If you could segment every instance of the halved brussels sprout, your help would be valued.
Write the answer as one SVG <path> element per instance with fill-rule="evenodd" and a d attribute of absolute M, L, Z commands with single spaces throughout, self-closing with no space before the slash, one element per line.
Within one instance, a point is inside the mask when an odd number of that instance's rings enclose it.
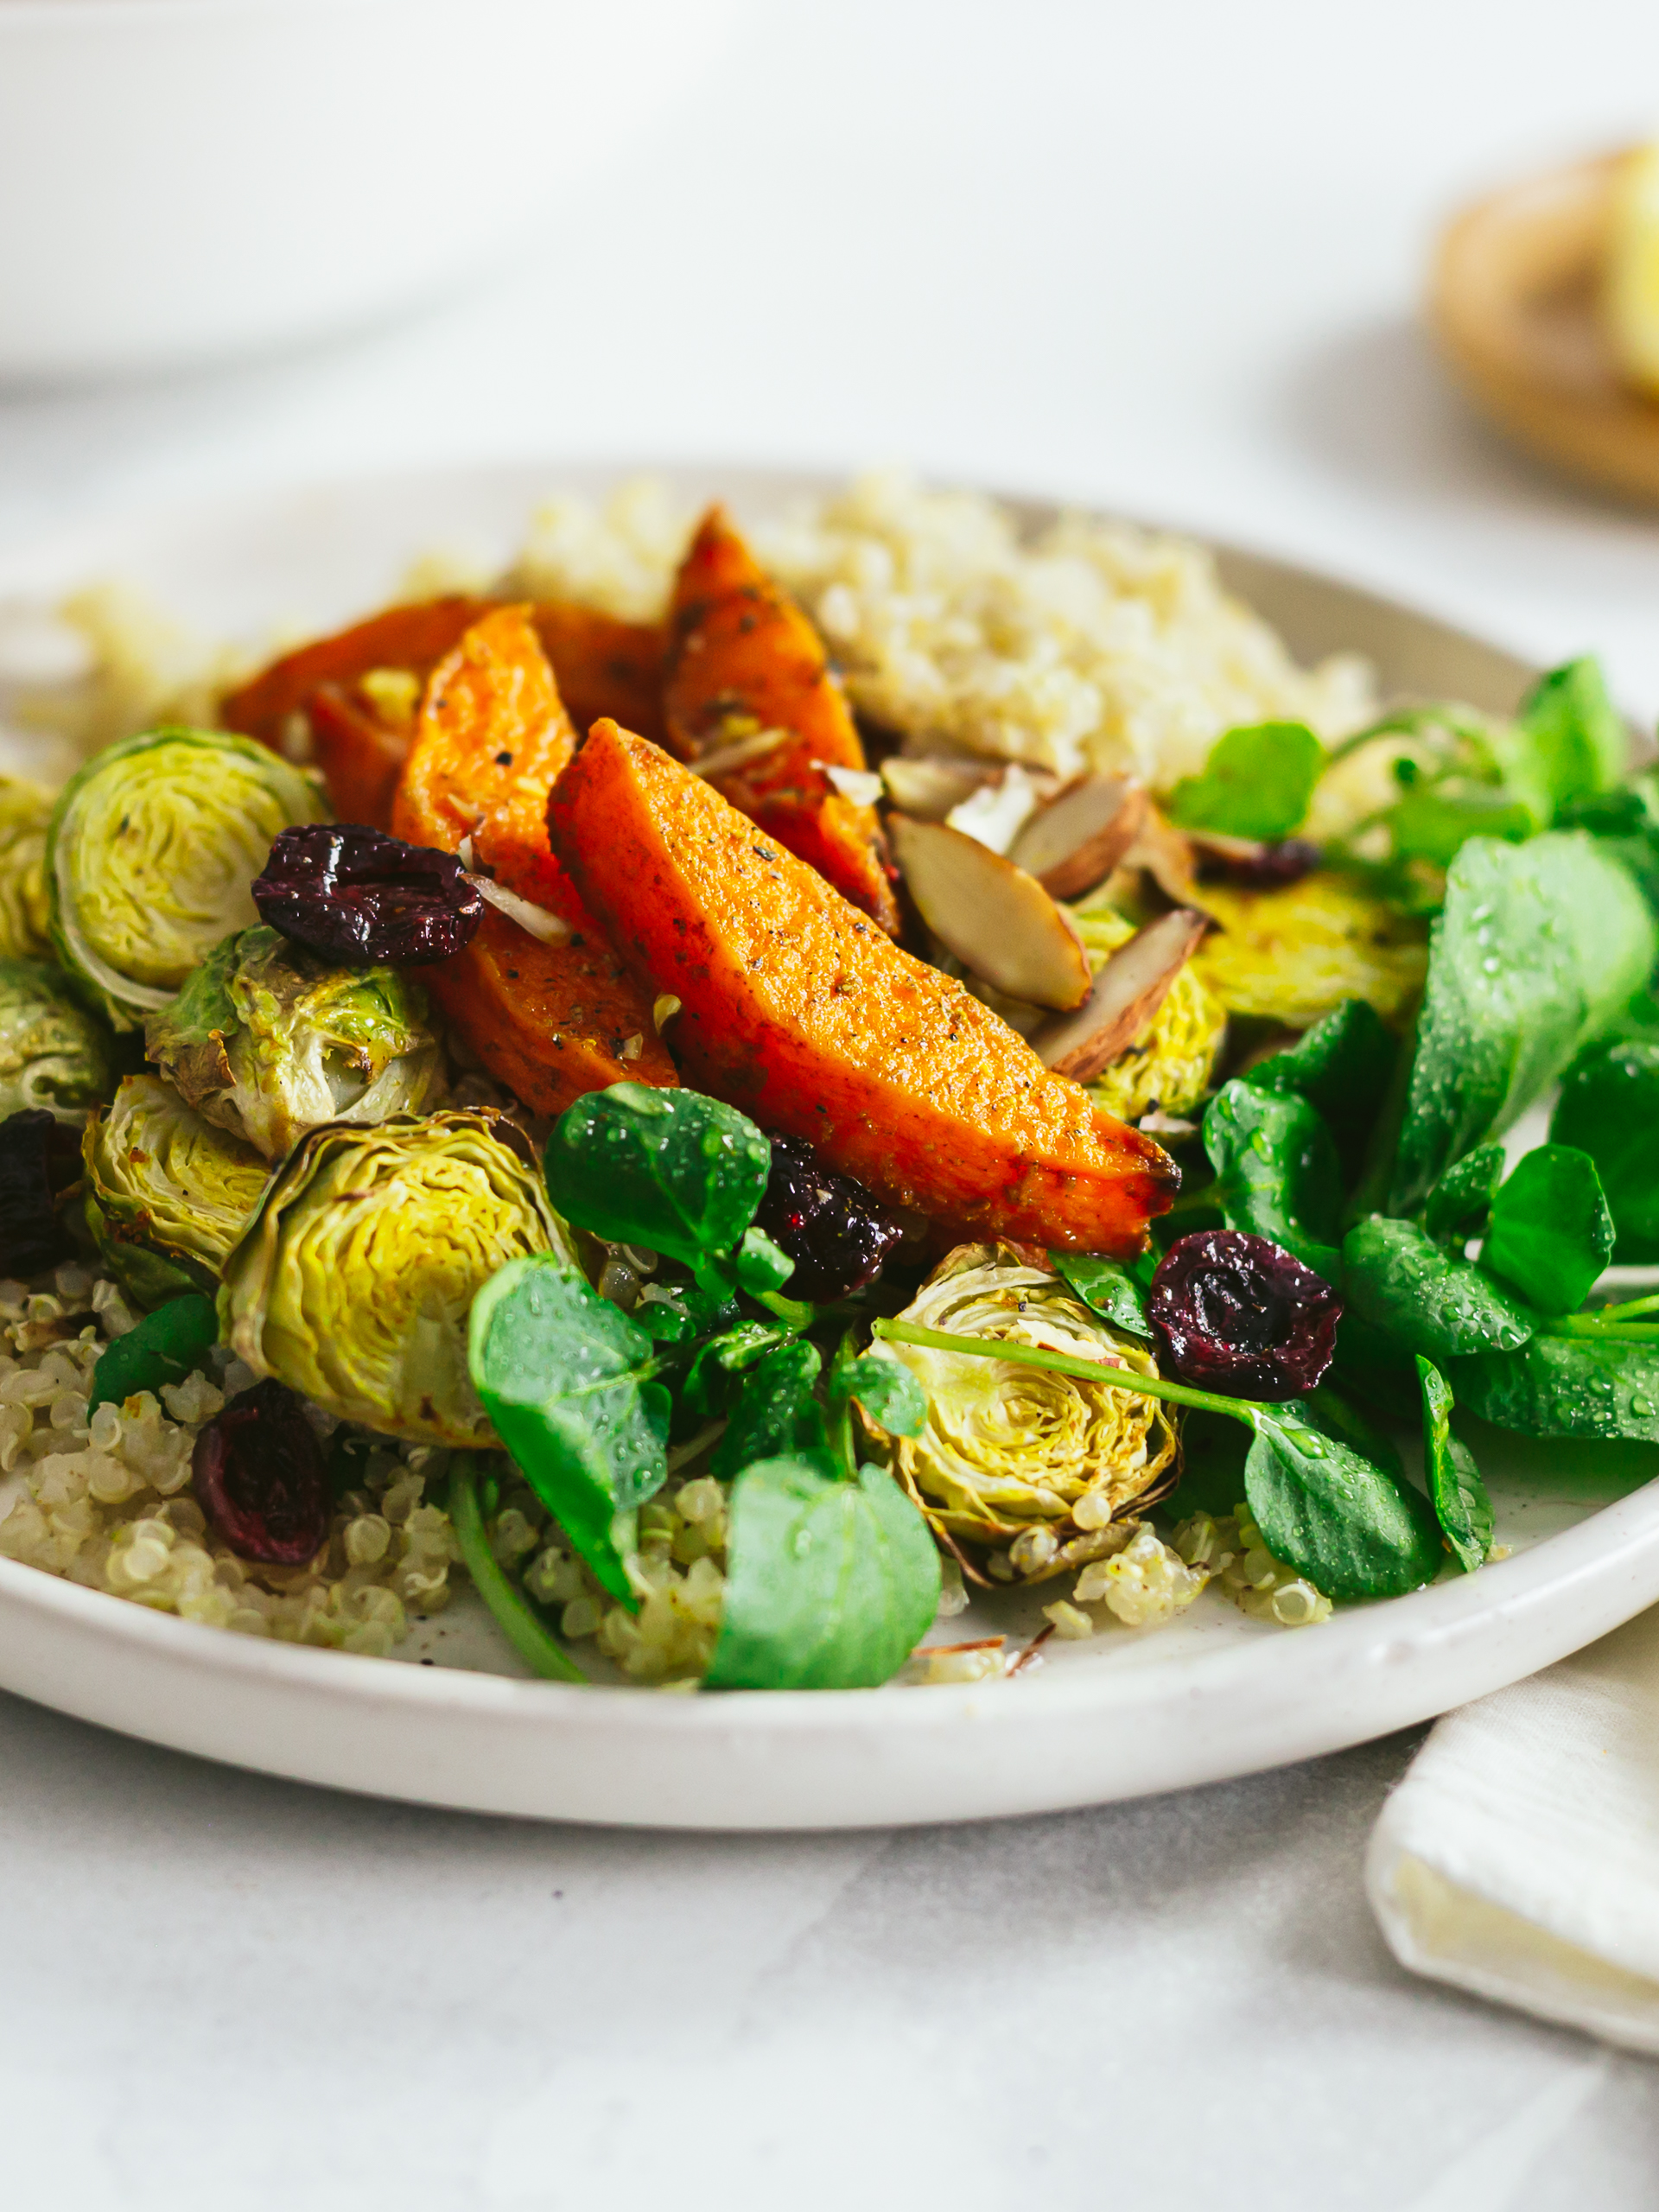
<path fill-rule="evenodd" d="M 1155 1109 L 1179 1116 L 1198 1103 L 1208 1087 L 1226 1026 L 1226 1014 L 1199 978 L 1190 959 L 1182 968 L 1146 1031 L 1085 1087 L 1100 1105 L 1122 1121 L 1135 1122 Z M 1135 925 L 1110 907 L 1072 911 L 1072 918 L 1089 957 L 1091 972 L 1097 974 L 1109 955 L 1135 935 Z"/>
<path fill-rule="evenodd" d="M 186 1290 L 213 1290 L 223 1264 L 257 1205 L 270 1176 L 266 1163 L 255 1149 L 207 1122 L 168 1084 L 147 1072 L 124 1078 L 108 1110 L 89 1121 L 83 1147 L 87 1224 L 112 1274 L 137 1303 L 152 1307 Z"/>
<path fill-rule="evenodd" d="M 918 1437 L 875 1440 L 937 1534 L 992 1550 L 992 1572 L 1005 1580 L 1042 1580 L 1119 1549 L 1124 1541 L 1123 1508 L 1150 1502 L 1175 1459 L 1176 1434 L 1160 1401 L 1053 1372 L 879 1339 L 872 1354 L 899 1361 L 915 1373 L 929 1399 L 928 1423 Z M 1149 1376 L 1159 1370 L 1148 1348 L 1117 1331 L 1076 1295 L 1039 1253 L 1005 1243 L 957 1247 L 936 1270 L 900 1318 L 926 1329 L 1035 1345 Z"/>
<path fill-rule="evenodd" d="M 569 1230 L 551 1208 L 529 1140 L 501 1115 L 448 1110 L 422 1119 L 398 1117 L 370 1128 L 333 1123 L 309 1133 L 277 1173 L 259 1212 L 226 1264 L 219 1310 L 226 1339 L 257 1373 L 274 1375 L 327 1410 L 370 1429 L 444 1445 L 485 1447 L 497 1442 L 467 1372 L 467 1319 L 474 1296 L 507 1261 L 551 1249 L 573 1269 L 577 1263 Z"/>
<path fill-rule="evenodd" d="M 171 1004 L 149 1016 L 144 1028 L 147 1054 L 188 1100 L 209 1120 L 244 1138 L 271 1160 L 281 1160 L 308 1129 L 334 1120 L 371 1125 L 397 1113 L 420 1113 L 442 1083 L 442 1052 L 421 985 L 389 966 L 344 969 L 262 925 L 226 939 L 188 981 Z"/>
<path fill-rule="evenodd" d="M 1200 901 L 1219 925 L 1193 955 L 1190 968 L 1230 1014 L 1264 1018 L 1285 1027 L 1303 1030 L 1349 999 L 1367 999 L 1386 1020 L 1393 1020 L 1421 990 L 1427 967 L 1427 927 L 1331 872 L 1316 872 L 1287 887 L 1256 891 L 1206 882 Z"/>
<path fill-rule="evenodd" d="M 0 957 L 0 1121 L 19 1110 L 44 1108 L 67 1122 L 79 1122 L 87 1109 L 107 1103 L 115 1088 L 112 1042 L 104 1025 L 83 1008 L 72 995 L 64 972 L 48 962 Z"/>
<path fill-rule="evenodd" d="M 48 835 L 46 861 L 54 941 L 62 963 L 96 992 L 118 1032 L 139 1027 L 146 1014 L 164 1006 L 225 935 L 257 922 L 250 889 L 278 831 L 291 824 L 327 818 L 326 805 L 312 779 L 264 747 L 243 738 L 185 728 L 164 728 L 129 739 L 99 753 L 71 779 L 55 804 Z"/>
<path fill-rule="evenodd" d="M 0 957 L 35 958 L 51 957 L 50 914 L 45 874 L 46 836 L 54 806 L 53 795 L 44 788 L 24 779 L 0 775 Z"/>

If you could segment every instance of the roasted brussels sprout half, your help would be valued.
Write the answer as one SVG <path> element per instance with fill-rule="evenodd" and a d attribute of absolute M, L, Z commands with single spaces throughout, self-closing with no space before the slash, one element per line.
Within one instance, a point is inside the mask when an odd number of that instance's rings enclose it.
<path fill-rule="evenodd" d="M 991 1573 L 1001 1580 L 1041 1580 L 1117 1550 L 1124 1541 L 1123 1511 L 1160 1494 L 1177 1452 L 1174 1431 L 1160 1401 L 1042 1370 L 880 1339 L 873 1352 L 910 1367 L 929 1397 L 929 1421 L 919 1436 L 875 1440 L 937 1534 L 989 1550 Z M 926 1329 L 1034 1345 L 1151 1376 L 1159 1371 L 1149 1348 L 1116 1329 L 1080 1299 L 1039 1254 L 1003 1243 L 961 1246 L 946 1257 L 900 1318 Z"/>
<path fill-rule="evenodd" d="M 1287 887 L 1257 891 L 1206 882 L 1200 900 L 1218 925 L 1193 956 L 1189 968 L 1229 1013 L 1268 1020 L 1283 1027 L 1303 1030 L 1349 999 L 1366 999 L 1389 1021 L 1401 1015 L 1422 988 L 1427 965 L 1427 926 L 1332 873 L 1318 872 Z"/>
<path fill-rule="evenodd" d="M 184 1292 L 215 1288 L 224 1261 L 246 1225 L 269 1178 L 267 1164 L 255 1149 L 208 1122 L 162 1079 L 147 1073 L 125 1077 L 107 1111 L 89 1122 L 83 1146 L 86 1218 L 93 1237 L 117 1281 L 140 1306 L 153 1306 Z"/>
<path fill-rule="evenodd" d="M 517 1127 L 499 1114 L 448 1110 L 423 1119 L 398 1117 L 369 1128 L 334 1123 L 313 1131 L 289 1155 L 226 1268 L 219 1304 L 221 1329 L 241 1358 L 340 1417 L 382 1433 L 462 1447 L 496 1442 L 467 1371 L 467 1319 L 474 1296 L 507 1261 L 550 1249 L 575 1267 L 570 1233 L 552 1210 L 532 1150 Z"/>
<path fill-rule="evenodd" d="M 133 737 L 98 754 L 68 783 L 53 810 L 45 853 L 54 941 L 61 961 L 98 996 L 118 1032 L 139 1028 L 147 1014 L 166 1005 L 213 947 L 229 933 L 257 923 L 250 887 L 279 830 L 291 824 L 325 818 L 327 809 L 311 779 L 251 740 L 185 728 L 166 728 Z"/>
<path fill-rule="evenodd" d="M 169 1005 L 150 1016 L 145 1025 L 146 1052 L 162 1073 L 206 1118 L 252 1143 L 269 1160 L 280 1160 L 308 1130 L 334 1120 L 368 1125 L 428 1107 L 442 1080 L 442 1051 L 422 986 L 388 966 L 344 969 L 263 925 L 233 936 L 214 949 Z"/>
<path fill-rule="evenodd" d="M 52 964 L 30 959 L 0 957 L 0 1119 L 24 1109 L 47 1109 L 61 1119 L 79 1123 L 88 1109 L 108 1102 L 116 1086 L 111 1040 L 105 1026 L 75 1001 L 62 971 Z"/>
<path fill-rule="evenodd" d="M 54 804 L 52 793 L 25 779 L 0 775 L 0 957 L 31 958 L 51 955 L 49 903 L 45 878 L 46 839 Z"/>

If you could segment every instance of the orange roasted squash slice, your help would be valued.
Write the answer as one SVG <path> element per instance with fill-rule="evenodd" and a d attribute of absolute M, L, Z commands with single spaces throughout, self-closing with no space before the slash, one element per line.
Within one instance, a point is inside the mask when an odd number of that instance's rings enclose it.
<path fill-rule="evenodd" d="M 310 758 L 320 769 L 336 817 L 389 829 L 393 798 L 412 735 L 421 690 L 433 667 L 496 601 L 454 594 L 429 601 L 398 606 L 281 658 L 222 702 L 224 726 L 283 750 L 297 719 L 308 729 Z M 662 698 L 667 631 L 663 625 L 632 624 L 572 601 L 541 601 L 533 611 L 536 630 L 572 720 L 579 729 L 606 714 L 658 742 L 667 741 Z"/>
<path fill-rule="evenodd" d="M 665 625 L 632 623 L 569 601 L 544 601 L 536 603 L 533 617 L 538 639 L 550 663 L 566 709 L 577 730 L 584 733 L 594 720 L 608 715 L 637 734 L 660 744 L 667 742 L 663 695 L 668 638 Z"/>
<path fill-rule="evenodd" d="M 549 845 L 545 818 L 550 785 L 570 758 L 575 738 L 526 607 L 499 607 L 472 626 L 430 677 L 392 810 L 392 829 L 405 840 L 454 852 L 469 838 L 472 867 L 530 903 L 558 917 L 569 931 L 564 942 L 547 943 L 492 906 L 470 946 L 452 959 L 422 970 L 422 977 L 450 1021 L 493 1075 L 539 1115 L 556 1116 L 582 1093 L 627 1079 L 671 1087 L 679 1078 L 653 1024 L 651 998 L 615 957 Z"/>
<path fill-rule="evenodd" d="M 280 658 L 221 702 L 223 726 L 281 750 L 289 750 L 297 721 L 339 819 L 388 828 L 393 792 L 411 736 L 421 688 L 430 671 L 489 607 L 489 601 L 457 594 L 393 607 Z"/>
<path fill-rule="evenodd" d="M 680 567 L 674 595 L 664 696 L 669 741 L 683 760 L 710 763 L 709 776 L 729 801 L 817 871 L 890 934 L 898 934 L 899 918 L 876 811 L 839 791 L 825 772 L 831 766 L 862 772 L 868 764 L 852 715 L 817 632 L 801 608 L 766 575 L 722 507 L 706 514 Z M 742 755 L 750 741 L 765 748 Z M 718 767 L 721 755 L 731 755 L 730 767 Z"/>
<path fill-rule="evenodd" d="M 585 899 L 645 988 L 681 1000 L 674 1043 L 688 1080 L 750 1113 L 763 1127 L 811 1141 L 831 1163 L 896 1205 L 919 1209 L 958 1231 L 1094 1252 L 1130 1254 L 1143 1248 L 1148 1219 L 1169 1208 L 1179 1174 L 1154 1141 L 1105 1115 L 1071 1079 L 1051 1073 L 1016 1033 L 953 979 L 900 950 L 818 875 L 671 757 L 607 721 L 599 721 L 554 788 L 548 814 L 552 841 Z"/>

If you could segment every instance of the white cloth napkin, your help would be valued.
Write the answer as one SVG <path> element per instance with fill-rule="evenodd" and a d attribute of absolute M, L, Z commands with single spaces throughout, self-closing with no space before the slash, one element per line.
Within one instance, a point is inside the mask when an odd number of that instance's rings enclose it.
<path fill-rule="evenodd" d="M 1442 1719 L 1387 1803 L 1374 1831 L 1365 1869 L 1369 1895 L 1390 1948 L 1406 1967 L 1636 2050 L 1659 2055 L 1659 1610 L 1653 1611 L 1566 1662 Z"/>

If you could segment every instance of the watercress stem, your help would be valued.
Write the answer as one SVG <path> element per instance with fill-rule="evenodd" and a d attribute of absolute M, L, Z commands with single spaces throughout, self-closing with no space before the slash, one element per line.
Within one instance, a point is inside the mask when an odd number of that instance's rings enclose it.
<path fill-rule="evenodd" d="M 810 1304 L 789 1299 L 779 1292 L 760 1292 L 753 1294 L 757 1302 L 770 1310 L 788 1326 L 798 1332 L 804 1332 L 812 1322 L 818 1310 Z"/>
<path fill-rule="evenodd" d="M 519 1656 L 541 1677 L 585 1685 L 589 1680 L 512 1585 L 490 1548 L 479 1499 L 476 1464 L 471 1454 L 459 1454 L 452 1463 L 448 1492 L 448 1510 L 464 1563 L 491 1614 Z"/>
<path fill-rule="evenodd" d="M 1620 1303 L 1592 1309 L 1590 1313 L 1574 1319 L 1593 1319 L 1599 1322 L 1624 1322 L 1639 1315 L 1659 1312 L 1659 1292 Z"/>
<path fill-rule="evenodd" d="M 1568 1337 L 1611 1342 L 1659 1343 L 1659 1325 L 1616 1322 L 1605 1325 L 1593 1316 L 1580 1313 L 1559 1317 L 1549 1323 L 1541 1333 L 1553 1337 Z"/>
<path fill-rule="evenodd" d="M 1096 1362 L 1001 1340 L 981 1338 L 929 1329 L 897 1319 L 877 1319 L 872 1325 L 873 1336 L 925 1348 L 990 1358 L 1067 1375 L 1141 1395 L 1147 1395 L 1230 1415 L 1254 1428 L 1260 1408 L 1252 1402 L 1235 1399 Z"/>

